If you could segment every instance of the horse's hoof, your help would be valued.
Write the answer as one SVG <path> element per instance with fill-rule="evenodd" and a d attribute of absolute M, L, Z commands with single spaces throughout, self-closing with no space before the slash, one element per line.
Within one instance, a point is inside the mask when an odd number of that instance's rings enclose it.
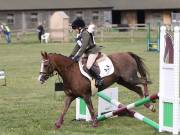
<path fill-rule="evenodd" d="M 154 105 L 152 105 L 151 104 L 150 109 L 152 112 L 156 112 L 156 109 Z"/>
<path fill-rule="evenodd" d="M 94 128 L 98 127 L 98 122 L 96 121 L 95 123 L 94 121 L 92 125 L 93 127 Z"/>
<path fill-rule="evenodd" d="M 151 104 L 144 104 L 144 106 L 153 112 L 157 112 L 156 111 L 155 105 Z"/>
<path fill-rule="evenodd" d="M 55 124 L 55 126 L 58 130 L 61 126 L 61 123 L 60 125 L 57 121 Z"/>
<path fill-rule="evenodd" d="M 152 112 L 156 112 L 156 111 L 155 107 L 152 111 Z"/>
<path fill-rule="evenodd" d="M 156 111 L 155 105 L 149 104 L 151 105 L 146 106 L 147 108 L 153 112 L 157 112 Z"/>
<path fill-rule="evenodd" d="M 152 103 L 156 103 L 156 100 L 152 100 Z"/>

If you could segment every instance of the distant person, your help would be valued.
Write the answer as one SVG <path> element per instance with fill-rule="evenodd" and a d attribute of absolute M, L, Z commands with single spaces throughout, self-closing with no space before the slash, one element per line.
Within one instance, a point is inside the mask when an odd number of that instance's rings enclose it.
<path fill-rule="evenodd" d="M 6 24 L 1 24 L 1 27 L 2 31 L 5 35 L 7 44 L 10 44 L 11 42 L 11 31 L 8 25 Z"/>
<path fill-rule="evenodd" d="M 43 23 L 40 23 L 37 28 L 38 36 L 39 41 L 41 42 L 41 38 L 42 36 L 45 32 L 44 28 L 42 24 Z"/>

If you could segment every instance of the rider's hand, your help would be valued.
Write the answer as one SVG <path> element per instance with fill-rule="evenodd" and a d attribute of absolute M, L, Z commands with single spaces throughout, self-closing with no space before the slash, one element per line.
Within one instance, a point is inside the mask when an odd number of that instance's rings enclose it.
<path fill-rule="evenodd" d="M 76 55 L 78 56 L 76 56 L 72 59 L 76 62 L 78 62 L 80 58 L 80 56 Z"/>
<path fill-rule="evenodd" d="M 72 59 L 72 58 L 75 56 L 71 55 L 68 57 Z"/>

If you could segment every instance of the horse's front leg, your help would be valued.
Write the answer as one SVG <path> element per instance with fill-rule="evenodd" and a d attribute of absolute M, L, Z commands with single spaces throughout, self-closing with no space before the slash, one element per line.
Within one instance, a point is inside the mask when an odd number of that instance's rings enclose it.
<path fill-rule="evenodd" d="M 63 123 L 64 119 L 64 116 L 68 110 L 69 107 L 71 103 L 75 98 L 74 96 L 70 96 L 66 95 L 65 100 L 64 104 L 65 102 L 63 111 L 58 119 L 55 124 L 56 128 L 60 128 Z"/>
<path fill-rule="evenodd" d="M 96 118 L 96 117 L 92 103 L 91 98 L 91 96 L 86 96 L 85 98 L 84 96 L 84 101 L 85 101 L 89 110 L 93 124 L 92 125 L 93 127 L 97 127 L 98 126 L 98 122 Z"/>

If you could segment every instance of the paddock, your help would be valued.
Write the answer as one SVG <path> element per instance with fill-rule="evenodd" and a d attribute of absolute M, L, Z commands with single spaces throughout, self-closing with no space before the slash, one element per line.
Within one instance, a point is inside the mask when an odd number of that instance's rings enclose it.
<path fill-rule="evenodd" d="M 127 117 L 119 117 L 116 119 L 110 119 L 107 121 L 100 122 L 98 128 L 92 128 L 90 123 L 72 121 L 75 116 L 75 101 L 71 106 L 65 118 L 66 119 L 65 123 L 60 130 L 55 130 L 54 125 L 54 121 L 62 108 L 64 99 L 64 93 L 60 91 L 58 98 L 54 99 L 54 83 L 58 77 L 54 77 L 49 80 L 46 85 L 40 85 L 37 81 L 39 70 L 41 57 L 40 52 L 41 50 L 51 52 L 61 53 L 68 56 L 73 47 L 73 43 L 49 43 L 45 46 L 38 43 L 33 42 L 26 44 L 20 43 L 12 44 L 11 46 L 7 46 L 4 44 L 0 45 L 0 69 L 5 69 L 7 74 L 7 86 L 0 86 L 0 117 L 1 121 L 0 126 L 1 134 L 19 135 L 24 134 L 29 134 L 33 135 L 42 134 L 44 135 L 49 134 L 70 134 L 74 135 L 79 134 L 79 135 L 90 134 L 100 134 L 107 135 L 111 134 L 115 135 L 131 133 L 130 135 L 159 134 L 157 131 L 137 120 Z M 150 93 L 154 93 L 158 92 L 159 86 L 159 53 L 149 52 L 146 51 L 146 39 L 135 39 L 133 43 L 128 39 L 116 40 L 111 39 L 110 41 L 98 42 L 98 44 L 104 46 L 103 51 L 108 54 L 119 51 L 120 52 L 130 51 L 137 54 L 143 58 L 151 76 L 152 83 L 149 87 Z M 115 85 L 114 86 L 120 88 L 119 96 L 123 104 L 128 104 L 135 101 L 140 98 L 136 94 L 130 91 L 126 90 L 126 88 Z M 155 121 L 158 119 L 158 110 L 154 113 L 143 107 L 136 108 L 136 111 L 146 115 L 146 116 Z M 97 101 L 97 97 L 93 97 L 93 103 L 97 112 L 97 106 L 95 105 Z M 168 133 L 163 133 L 160 135 L 168 135 Z M 158 102 L 157 104 L 156 103 L 158 109 Z"/>

